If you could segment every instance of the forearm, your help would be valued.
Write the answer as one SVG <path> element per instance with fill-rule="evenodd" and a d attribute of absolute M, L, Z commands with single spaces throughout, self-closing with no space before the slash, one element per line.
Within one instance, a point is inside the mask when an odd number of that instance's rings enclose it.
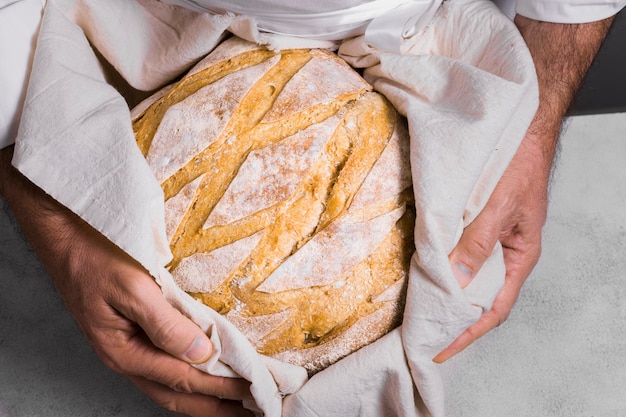
<path fill-rule="evenodd" d="M 537 21 L 518 15 L 515 22 L 526 42 L 535 63 L 538 78 L 540 105 L 528 132 L 528 137 L 536 141 L 537 148 L 542 152 L 546 164 L 552 164 L 562 121 L 570 108 L 589 68 L 601 45 L 613 21 L 613 17 L 596 22 L 581 24 L 560 24 Z"/>
<path fill-rule="evenodd" d="M 11 161 L 13 154 L 13 145 L 0 150 L 0 196 L 18 216 L 18 219 L 28 217 L 29 212 L 38 210 L 37 206 L 40 204 L 48 204 L 45 198 L 42 198 L 46 195 L 37 187 L 12 166 Z"/>
<path fill-rule="evenodd" d="M 67 225 L 74 221 L 71 213 L 38 187 L 30 181 L 11 165 L 11 161 L 13 153 L 13 145 L 0 150 L 0 198 L 4 200 L 14 215 L 22 231 L 38 254 L 42 261 L 48 261 L 47 255 L 53 252 L 55 248 L 63 247 L 69 239 Z"/>

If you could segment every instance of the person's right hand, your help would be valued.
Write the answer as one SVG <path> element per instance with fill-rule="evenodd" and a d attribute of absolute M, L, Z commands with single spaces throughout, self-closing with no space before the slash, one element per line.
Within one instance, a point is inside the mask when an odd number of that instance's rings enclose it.
<path fill-rule="evenodd" d="M 54 283 L 69 310 L 98 355 L 109 368 L 127 377 L 157 403 L 168 410 L 193 416 L 247 416 L 252 414 L 243 408 L 240 400 L 250 398 L 249 384 L 246 380 L 211 376 L 190 365 L 207 360 L 213 346 L 201 329 L 168 303 L 155 282 L 140 265 L 107 239 L 31 183 L 8 164 L 11 150 L 2 149 L 0 165 L 1 194 L 6 199 L 23 231 Z"/>

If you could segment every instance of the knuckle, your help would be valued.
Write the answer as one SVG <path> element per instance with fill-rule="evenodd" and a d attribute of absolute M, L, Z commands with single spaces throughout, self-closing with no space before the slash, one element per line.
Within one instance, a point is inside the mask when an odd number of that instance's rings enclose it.
<path fill-rule="evenodd" d="M 472 327 L 469 327 L 466 331 L 468 335 L 470 340 L 474 340 L 480 337 L 481 336 L 480 332 L 477 331 L 476 328 Z"/>
<path fill-rule="evenodd" d="M 216 381 L 214 395 L 218 397 L 219 398 L 223 398 L 228 396 L 228 387 L 227 385 L 228 379 L 224 377 L 220 377 L 216 379 Z"/>
<path fill-rule="evenodd" d="M 124 374 L 124 370 L 123 369 L 118 362 L 109 357 L 101 357 L 101 359 L 104 365 L 109 369 L 118 374 Z"/>
<path fill-rule="evenodd" d="M 177 341 L 179 333 L 179 328 L 175 319 L 169 317 L 167 318 L 163 318 L 158 325 L 154 328 L 153 332 L 150 337 L 155 346 L 166 351 L 168 346 L 172 341 Z"/>
<path fill-rule="evenodd" d="M 177 415 L 185 412 L 190 398 L 188 395 L 182 394 L 174 391 L 166 385 L 141 377 L 129 377 L 156 405 Z"/>
<path fill-rule="evenodd" d="M 132 374 L 132 370 L 131 366 L 125 358 L 125 355 L 117 355 L 101 354 L 100 356 L 102 361 L 104 365 L 115 373 L 125 375 Z"/>
<path fill-rule="evenodd" d="M 498 327 L 500 326 L 507 321 L 508 318 L 510 313 L 510 310 L 504 309 L 495 309 L 490 312 L 490 314 L 492 318 L 492 322 L 494 323 L 494 327 Z"/>
<path fill-rule="evenodd" d="M 193 392 L 189 385 L 183 381 L 179 380 L 177 380 L 172 382 L 169 386 L 172 390 L 177 392 L 184 393 L 191 393 Z"/>
<path fill-rule="evenodd" d="M 470 236 L 465 247 L 465 261 L 471 261 L 472 265 L 480 264 L 490 256 L 493 251 L 495 243 L 486 232 L 481 234 Z"/>
<path fill-rule="evenodd" d="M 171 412 L 176 413 L 180 412 L 181 410 L 180 404 L 179 404 L 177 400 L 173 398 L 168 396 L 169 397 L 162 397 L 156 398 L 154 399 L 157 404 L 158 405 L 162 408 Z"/>
<path fill-rule="evenodd" d="M 104 365 L 115 373 L 127 375 L 132 372 L 132 361 L 129 360 L 129 356 L 127 353 L 127 345 L 124 338 L 120 338 L 115 335 L 96 334 L 92 334 L 86 337 L 89 342 Z"/>
<path fill-rule="evenodd" d="M 169 386 L 172 390 L 183 393 L 191 393 L 195 392 L 194 386 L 190 381 L 189 377 L 184 375 L 180 375 L 175 377 L 170 383 Z"/>
<path fill-rule="evenodd" d="M 499 327 L 500 326 L 506 322 L 509 316 L 509 314 L 508 312 L 504 312 L 497 315 L 496 316 L 495 323 L 495 327 Z"/>
<path fill-rule="evenodd" d="M 232 398 L 232 388 L 229 384 L 230 378 L 220 377 L 212 377 L 210 383 L 210 385 L 206 387 L 209 395 L 213 396 L 219 399 L 228 398 Z"/>
<path fill-rule="evenodd" d="M 192 374 L 193 368 L 189 367 L 185 367 L 186 371 L 173 372 L 165 373 L 160 367 L 154 367 L 146 376 L 146 378 L 159 382 L 166 386 L 171 390 L 175 392 L 188 394 L 196 392 L 193 376 Z"/>

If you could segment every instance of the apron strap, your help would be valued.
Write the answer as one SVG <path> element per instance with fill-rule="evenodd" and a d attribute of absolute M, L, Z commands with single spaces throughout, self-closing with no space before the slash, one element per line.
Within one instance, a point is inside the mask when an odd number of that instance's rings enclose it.
<path fill-rule="evenodd" d="M 365 32 L 365 41 L 372 46 L 390 52 L 400 54 L 403 40 L 411 37 L 420 32 L 432 19 L 443 0 L 414 0 L 396 7 L 382 15 L 375 18 L 368 25 Z"/>

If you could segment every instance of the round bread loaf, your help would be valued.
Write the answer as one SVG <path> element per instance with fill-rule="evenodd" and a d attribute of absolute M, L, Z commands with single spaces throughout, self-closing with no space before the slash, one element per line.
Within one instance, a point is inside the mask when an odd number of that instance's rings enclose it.
<path fill-rule="evenodd" d="M 303 366 L 312 374 L 383 335 L 401 323 L 406 279 L 413 248 L 414 214 L 405 120 L 362 77 L 334 54 L 321 50 L 289 50 L 274 52 L 233 37 L 223 43 L 177 83 L 161 91 L 133 110 L 133 126 L 138 144 L 164 191 L 166 229 L 174 259 L 168 267 L 181 289 L 230 319 L 248 338 L 260 353 Z"/>

